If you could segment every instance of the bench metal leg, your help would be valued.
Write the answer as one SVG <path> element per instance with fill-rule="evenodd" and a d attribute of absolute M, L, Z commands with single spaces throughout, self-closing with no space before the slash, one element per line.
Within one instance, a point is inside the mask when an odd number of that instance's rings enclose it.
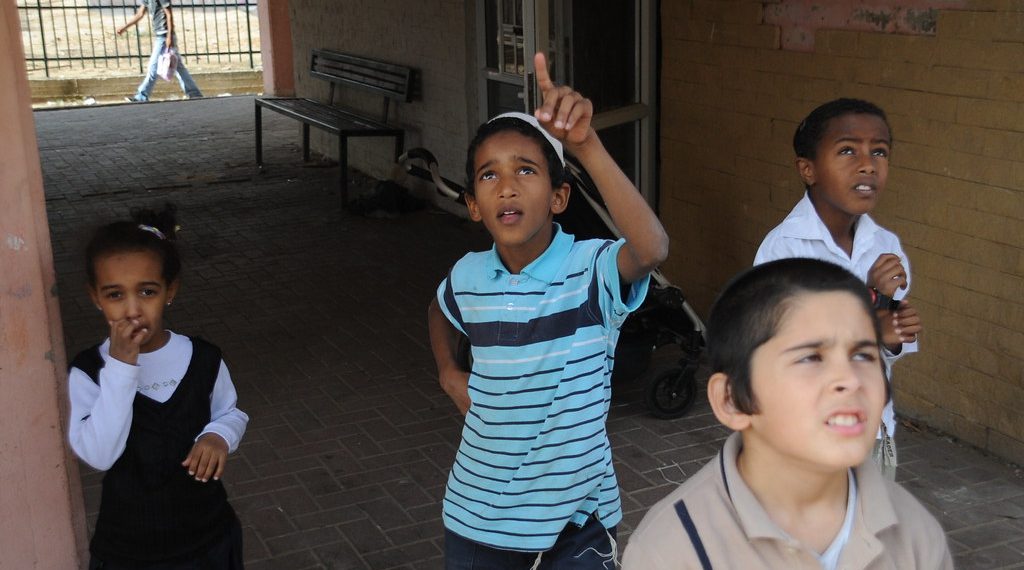
<path fill-rule="evenodd" d="M 347 137 L 344 135 L 339 135 L 339 171 L 340 193 L 342 208 L 347 204 L 348 195 L 347 172 L 348 168 L 347 153 Z"/>
<path fill-rule="evenodd" d="M 310 161 L 310 124 L 303 122 L 302 125 L 303 156 L 304 163 Z"/>
<path fill-rule="evenodd" d="M 260 104 L 254 104 L 255 110 L 255 136 L 256 158 L 256 163 L 258 167 L 262 168 L 262 110 Z"/>

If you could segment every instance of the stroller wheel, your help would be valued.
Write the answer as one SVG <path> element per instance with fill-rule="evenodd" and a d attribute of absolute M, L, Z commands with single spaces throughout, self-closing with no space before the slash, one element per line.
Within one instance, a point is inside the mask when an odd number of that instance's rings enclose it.
<path fill-rule="evenodd" d="M 653 416 L 662 419 L 673 419 L 683 416 L 695 402 L 697 393 L 697 383 L 695 378 L 697 367 L 691 364 L 684 367 L 673 367 L 654 376 L 648 384 L 644 395 L 645 403 Z"/>

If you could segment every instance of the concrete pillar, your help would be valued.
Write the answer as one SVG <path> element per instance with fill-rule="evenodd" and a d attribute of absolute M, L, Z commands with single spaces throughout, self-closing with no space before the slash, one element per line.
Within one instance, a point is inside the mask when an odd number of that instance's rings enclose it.
<path fill-rule="evenodd" d="M 77 463 L 69 454 L 66 443 L 66 365 L 40 164 L 15 0 L 0 0 L 0 118 L 0 200 L 0 567 L 15 569 L 73 569 L 82 567 L 86 543 L 86 526 Z"/>
<path fill-rule="evenodd" d="M 261 54 L 263 65 L 264 93 L 268 95 L 283 96 L 293 96 L 295 92 L 295 85 L 291 29 L 288 0 L 258 0 L 258 15 L 260 31 Z"/>

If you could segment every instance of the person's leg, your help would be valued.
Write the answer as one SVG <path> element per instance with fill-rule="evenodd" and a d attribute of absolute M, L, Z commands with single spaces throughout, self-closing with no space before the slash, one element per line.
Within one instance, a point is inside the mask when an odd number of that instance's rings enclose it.
<path fill-rule="evenodd" d="M 173 42 L 178 49 L 178 60 L 176 68 L 176 74 L 180 87 L 187 97 L 192 98 L 198 98 L 203 97 L 203 95 L 185 66 L 180 54 L 180 48 L 175 34 Z"/>
<path fill-rule="evenodd" d="M 445 570 L 529 570 L 537 557 L 537 553 L 528 553 L 496 549 L 479 544 L 464 538 L 446 529 L 445 534 Z"/>
<path fill-rule="evenodd" d="M 559 536 L 553 548 L 543 554 L 538 570 L 615 570 L 617 558 L 616 528 L 607 529 L 592 515 L 582 527 L 568 526 Z"/>
<path fill-rule="evenodd" d="M 160 54 L 163 48 L 165 40 L 164 36 L 154 36 L 151 56 L 149 60 L 146 75 L 140 84 L 134 97 L 135 101 L 143 102 L 148 101 L 154 86 L 157 79 L 157 68 Z"/>

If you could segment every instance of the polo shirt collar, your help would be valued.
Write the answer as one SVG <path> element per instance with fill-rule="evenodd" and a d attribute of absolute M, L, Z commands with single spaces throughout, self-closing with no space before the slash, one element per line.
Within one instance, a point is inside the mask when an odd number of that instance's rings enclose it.
<path fill-rule="evenodd" d="M 806 191 L 804 195 L 784 221 L 782 231 L 784 236 L 800 239 L 821 241 L 835 254 L 847 257 L 845 253 L 835 243 L 828 229 L 818 215 Z M 879 227 L 868 214 L 863 214 L 858 219 L 854 237 L 853 258 L 870 248 Z"/>
<path fill-rule="evenodd" d="M 726 441 L 721 454 L 720 468 L 727 493 L 732 502 L 744 534 L 751 539 L 764 538 L 777 540 L 787 543 L 794 541 L 774 523 L 740 475 L 737 464 L 738 456 L 742 448 L 742 438 L 740 432 L 734 432 Z"/>
<path fill-rule="evenodd" d="M 877 536 L 887 529 L 898 525 L 899 521 L 891 497 L 890 491 L 878 467 L 869 459 L 854 470 L 858 486 L 858 493 L 854 523 L 847 545 L 859 543 L 859 547 L 844 548 L 844 552 L 840 556 L 840 561 L 845 565 L 856 567 L 866 567 L 883 552 L 885 546 Z"/>
<path fill-rule="evenodd" d="M 521 273 L 550 285 L 556 280 L 565 260 L 571 252 L 574 241 L 574 236 L 563 232 L 559 224 L 553 222 L 553 235 L 551 243 L 539 257 L 522 269 Z M 495 244 L 491 248 L 486 267 L 487 273 L 493 279 L 497 279 L 503 274 L 510 274 L 509 270 L 505 267 L 499 255 Z"/>
<path fill-rule="evenodd" d="M 855 518 L 850 540 L 857 538 L 864 541 L 866 547 L 859 551 L 871 560 L 882 551 L 883 546 L 876 536 L 886 529 L 898 524 L 898 519 L 885 481 L 878 468 L 868 459 L 853 470 L 858 487 Z M 750 538 L 766 538 L 789 542 L 794 541 L 773 522 L 740 475 L 737 465 L 738 455 L 742 448 L 742 438 L 740 432 L 735 432 L 727 439 L 720 456 L 720 468 L 725 489 L 733 505 L 745 534 Z M 843 560 L 848 562 L 844 549 Z"/>

